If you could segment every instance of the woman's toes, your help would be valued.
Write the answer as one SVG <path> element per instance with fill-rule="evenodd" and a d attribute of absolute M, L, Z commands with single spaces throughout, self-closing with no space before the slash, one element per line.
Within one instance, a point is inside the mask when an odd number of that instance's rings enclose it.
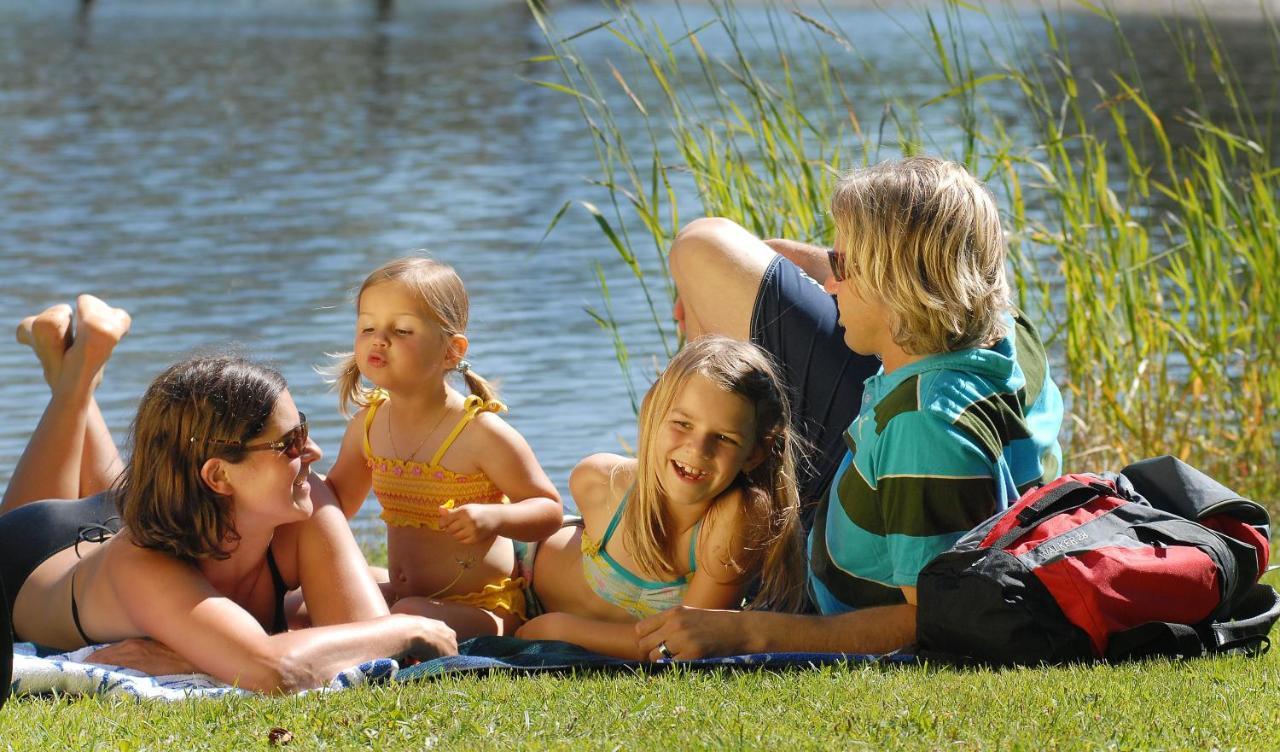
<path fill-rule="evenodd" d="M 41 363 L 47 381 L 51 382 L 56 378 L 66 352 L 71 343 L 72 319 L 72 311 L 69 305 L 60 304 L 51 307 L 37 315 L 25 318 L 17 325 L 16 336 L 18 342 L 28 345 L 33 349 Z"/>
<path fill-rule="evenodd" d="M 95 296 L 84 294 L 78 297 L 76 302 L 77 306 L 76 318 L 78 323 L 78 330 L 82 337 L 86 335 L 99 340 L 109 341 L 113 347 L 129 330 L 131 323 L 131 316 L 123 309 L 110 306 Z"/>

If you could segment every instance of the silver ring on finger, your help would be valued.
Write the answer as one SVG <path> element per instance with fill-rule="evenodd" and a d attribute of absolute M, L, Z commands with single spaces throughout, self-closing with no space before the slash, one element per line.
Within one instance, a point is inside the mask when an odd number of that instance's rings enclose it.
<path fill-rule="evenodd" d="M 664 659 L 670 660 L 673 659 L 673 655 L 667 645 L 665 639 L 658 644 L 657 649 Z"/>

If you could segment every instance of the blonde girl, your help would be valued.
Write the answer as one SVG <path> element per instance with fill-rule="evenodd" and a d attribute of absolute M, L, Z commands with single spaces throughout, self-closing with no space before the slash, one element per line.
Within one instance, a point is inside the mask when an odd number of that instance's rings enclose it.
<path fill-rule="evenodd" d="M 466 362 L 468 296 L 452 267 L 425 257 L 405 257 L 386 264 L 369 275 L 358 291 L 354 351 L 341 360 L 336 385 L 344 415 L 356 406 L 328 480 L 349 519 L 359 510 L 371 487 L 383 508 L 381 517 L 387 524 L 388 583 L 384 586 L 393 611 L 440 618 L 456 631 L 459 639 L 484 634 L 508 634 L 523 620 L 524 600 L 511 539 L 538 540 L 558 530 L 562 516 L 561 499 L 522 436 L 496 414 L 505 409 L 491 386 Z M 446 379 L 457 372 L 463 376 L 471 395 L 459 394 Z"/>
<path fill-rule="evenodd" d="M 566 640 L 603 654 L 643 659 L 634 624 L 643 617 L 681 605 L 718 609 L 739 607 L 753 581 L 760 580 L 753 606 L 795 611 L 802 605 L 804 574 L 789 410 L 781 382 L 767 356 L 757 346 L 721 337 L 706 337 L 690 343 L 674 358 L 646 395 L 639 414 L 639 439 L 636 459 L 601 453 L 582 460 L 570 476 L 570 490 L 582 516 L 581 526 L 566 526 L 531 552 L 532 589 L 545 612 L 516 631 L 521 638 Z"/>

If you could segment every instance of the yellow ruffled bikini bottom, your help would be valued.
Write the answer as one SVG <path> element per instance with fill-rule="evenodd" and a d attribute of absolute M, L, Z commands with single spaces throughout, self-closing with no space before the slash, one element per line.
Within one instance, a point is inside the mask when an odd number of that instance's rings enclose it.
<path fill-rule="evenodd" d="M 524 592 L 525 581 L 523 577 L 507 577 L 496 583 L 487 584 L 477 592 L 439 596 L 440 600 L 457 603 L 496 612 L 504 612 L 513 616 L 520 622 L 526 621 L 526 604 Z"/>

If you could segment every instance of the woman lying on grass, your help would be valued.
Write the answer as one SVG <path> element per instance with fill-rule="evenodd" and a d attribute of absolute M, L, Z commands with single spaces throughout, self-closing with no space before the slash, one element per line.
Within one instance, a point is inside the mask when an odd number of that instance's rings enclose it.
<path fill-rule="evenodd" d="M 141 401 L 132 431 L 133 454 L 124 466 L 92 395 L 111 352 L 131 324 L 128 314 L 88 295 L 78 299 L 74 339 L 70 306 L 55 306 L 19 324 L 18 339 L 35 349 L 53 394 L 0 504 L 0 574 L 17 638 L 60 649 L 112 642 L 89 659 L 158 674 L 199 671 L 243 688 L 264 692 L 292 691 L 324 685 L 341 669 L 386 655 L 428 657 L 457 652 L 453 632 L 438 620 L 390 614 L 334 498 L 308 469 L 321 455 L 278 372 L 234 357 L 193 357 L 171 366 L 152 383 Z M 285 592 L 301 586 L 311 627 L 289 632 L 283 600 Z"/>

